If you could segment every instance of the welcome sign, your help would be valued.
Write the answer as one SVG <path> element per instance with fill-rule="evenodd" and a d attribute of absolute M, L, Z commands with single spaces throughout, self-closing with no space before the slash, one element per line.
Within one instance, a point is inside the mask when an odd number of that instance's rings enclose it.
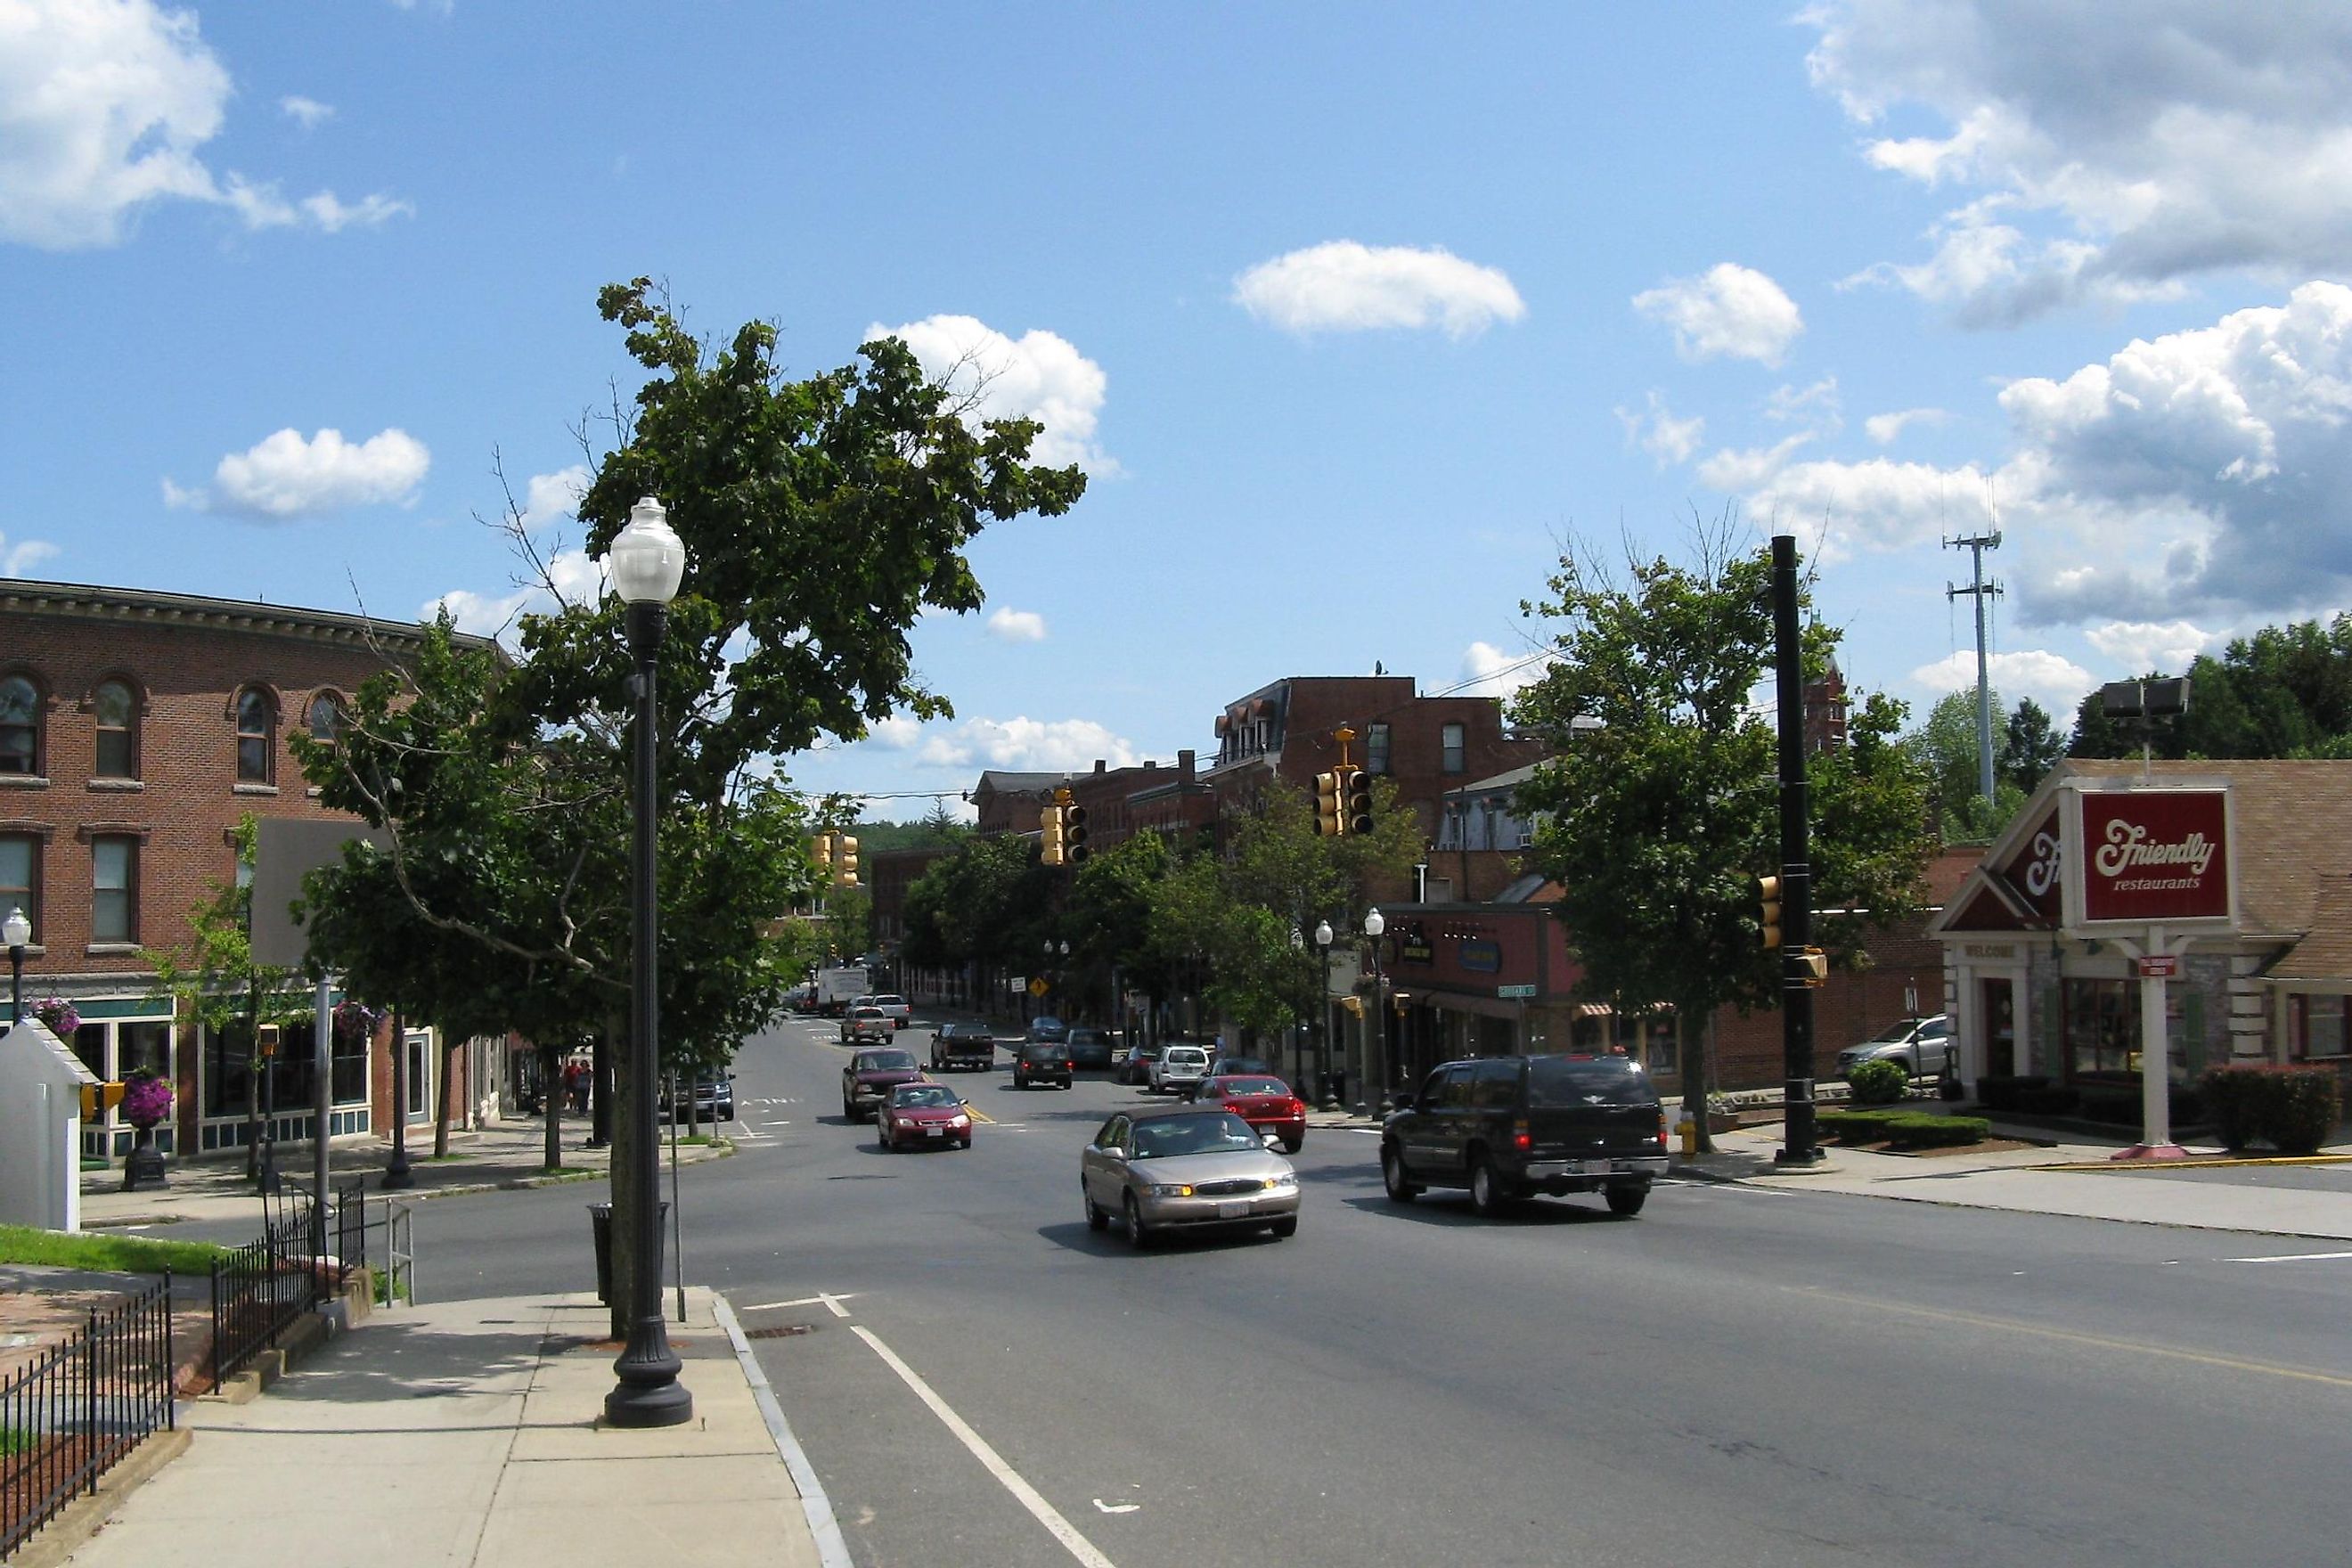
<path fill-rule="evenodd" d="M 2217 787 L 2072 791 L 2066 860 L 2069 926 L 2231 923 L 2234 914 L 2234 880 L 2228 790 Z"/>

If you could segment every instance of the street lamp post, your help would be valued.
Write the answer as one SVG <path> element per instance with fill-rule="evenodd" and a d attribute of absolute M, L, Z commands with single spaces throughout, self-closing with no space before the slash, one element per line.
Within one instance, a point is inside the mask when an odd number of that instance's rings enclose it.
<path fill-rule="evenodd" d="M 9 952 L 11 973 L 11 1028 L 23 1018 L 22 994 L 22 974 L 26 948 L 30 944 L 32 936 L 31 924 L 21 907 L 12 907 L 5 921 L 0 922 L 0 936 L 4 936 Z"/>
<path fill-rule="evenodd" d="M 616 1427 L 658 1427 L 686 1423 L 693 1415 L 693 1395 L 677 1380 L 682 1363 L 668 1342 L 661 1301 L 661 1246 L 656 1101 L 657 1065 L 656 697 L 657 656 L 666 632 L 668 605 L 678 590 L 685 566 L 685 550 L 658 501 L 649 497 L 637 502 L 605 557 L 613 586 L 625 604 L 627 642 L 635 667 L 629 686 L 635 701 L 633 933 L 629 1115 L 633 1137 L 626 1175 L 635 1236 L 628 1285 L 629 1334 L 614 1366 L 616 1384 L 604 1399 L 604 1419 Z"/>
<path fill-rule="evenodd" d="M 1380 1098 L 1387 1093 L 1388 1053 L 1384 974 L 1381 961 L 1381 938 L 1385 930 L 1385 919 L 1376 906 L 1368 910 L 1362 928 L 1369 940 L 1375 975 L 1374 1008 L 1375 1014 L 1375 1047 L 1372 1056 L 1376 1087 L 1368 1093 L 1360 1084 L 1357 1115 L 1368 1115 Z"/>
<path fill-rule="evenodd" d="M 1337 1110 L 1337 1101 L 1331 1087 L 1330 1020 L 1330 948 L 1335 935 L 1328 920 L 1321 920 L 1315 930 L 1313 939 L 1319 952 L 1322 966 L 1322 994 L 1318 1000 L 1317 1044 L 1318 1082 L 1315 1088 L 1315 1097 L 1318 1109 Z"/>

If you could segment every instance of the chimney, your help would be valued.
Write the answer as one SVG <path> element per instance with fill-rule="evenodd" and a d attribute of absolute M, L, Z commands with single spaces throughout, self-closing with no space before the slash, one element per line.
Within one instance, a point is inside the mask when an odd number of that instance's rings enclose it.
<path fill-rule="evenodd" d="M 1195 782 L 1195 752 L 1191 749 L 1181 749 L 1177 754 L 1178 781 L 1180 784 L 1189 785 Z"/>
<path fill-rule="evenodd" d="M 1093 765 L 1093 771 L 1095 774 L 1100 775 L 1105 773 L 1107 770 L 1107 764 L 1105 759 L 1095 759 Z"/>

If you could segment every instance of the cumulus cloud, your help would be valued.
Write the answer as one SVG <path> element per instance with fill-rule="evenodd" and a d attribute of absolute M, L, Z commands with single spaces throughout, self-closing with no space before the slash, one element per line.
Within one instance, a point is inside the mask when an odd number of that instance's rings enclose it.
<path fill-rule="evenodd" d="M 1556 658 L 1546 651 L 1508 652 L 1483 641 L 1474 641 L 1465 652 L 1462 662 L 1463 685 L 1456 689 L 1464 694 L 1509 699 L 1525 686 L 1541 679 Z"/>
<path fill-rule="evenodd" d="M 533 532 L 557 522 L 574 519 L 578 503 L 591 484 L 592 475 L 584 464 L 572 464 L 553 472 L 532 475 L 526 483 L 525 493 L 513 521 Z"/>
<path fill-rule="evenodd" d="M 2061 655 L 2039 649 L 1990 654 L 1987 662 L 1990 685 L 2011 700 L 2030 696 L 2049 712 L 2061 715 L 2073 713 L 2082 697 L 2099 682 L 2097 678 Z M 1963 650 L 1910 672 L 1912 680 L 1937 695 L 1973 688 L 1977 675 L 1974 651 Z"/>
<path fill-rule="evenodd" d="M 288 95 L 279 100 L 280 110 L 308 132 L 333 115 L 335 111 L 332 106 L 299 95 Z"/>
<path fill-rule="evenodd" d="M 1801 15 L 1820 35 L 1807 62 L 1813 81 L 1872 134 L 1863 152 L 1871 164 L 1928 188 L 1948 188 L 1966 196 L 1931 232 L 1928 260 L 1872 269 L 1975 325 L 2008 324 L 2069 303 L 2125 301 L 2177 292 L 2185 279 L 2230 268 L 2307 278 L 2352 266 L 2352 9 L 2318 2 L 2215 6 L 2207 0 L 2137 0 L 2125 17 L 2105 0 L 1823 0 Z M 1887 135 L 1889 119 L 1924 115 L 1939 123 L 1934 134 Z"/>
<path fill-rule="evenodd" d="M 1992 510 L 1988 477 L 1973 466 L 1949 470 L 1930 465 L 1873 458 L 1853 463 L 1823 459 L 1778 467 L 1749 487 L 1727 481 L 1746 477 L 1729 463 L 1718 468 L 1715 458 L 1701 472 L 1719 489 L 1736 491 L 1747 487 L 1751 511 L 1802 531 L 1822 527 L 1821 554 L 1828 561 L 1845 559 L 1859 552 L 1906 547 L 1937 541 L 1943 533 L 1975 530 L 1989 523 Z"/>
<path fill-rule="evenodd" d="M 1020 643 L 1043 641 L 1047 634 L 1045 623 L 1042 616 L 1034 612 L 999 607 L 987 617 L 986 626 L 989 635 L 1002 641 Z"/>
<path fill-rule="evenodd" d="M 1835 435 L 1843 428 L 1843 403 L 1836 377 L 1832 374 L 1802 388 L 1789 384 L 1777 388 L 1766 400 L 1765 416 L 1775 422 L 1802 424 L 1819 435 Z"/>
<path fill-rule="evenodd" d="M 1368 247 L 1350 239 L 1316 245 L 1257 264 L 1236 277 L 1233 299 L 1256 319 L 1295 333 L 1439 328 L 1456 339 L 1476 335 L 1498 321 L 1516 321 L 1525 315 L 1525 304 L 1507 276 L 1497 268 L 1468 262 L 1440 247 Z"/>
<path fill-rule="evenodd" d="M 224 205 L 254 227 L 304 224 L 331 230 L 355 223 L 377 223 L 408 208 L 379 195 L 347 206 L 329 194 L 289 203 L 269 185 L 232 173 L 217 178 L 200 154 L 222 129 L 232 86 L 228 71 L 203 41 L 193 12 L 163 10 L 150 0 L 16 0 L 0 9 L 0 238 L 58 250 L 118 244 L 136 213 L 153 202 L 176 199 Z"/>
<path fill-rule="evenodd" d="M 2217 633 L 2208 632 L 2183 619 L 2166 622 L 2111 622 L 2087 628 L 2084 635 L 2091 644 L 2128 675 L 2181 671 L 2199 655 L 2221 639 Z"/>
<path fill-rule="evenodd" d="M 1785 468 L 1793 453 L 1814 439 L 1811 432 L 1798 432 L 1768 447 L 1726 448 L 1718 451 L 1700 464 L 1697 473 L 1702 482 L 1714 489 L 1728 492 L 1752 491 L 1768 483 Z"/>
<path fill-rule="evenodd" d="M 1680 419 L 1673 416 L 1663 396 L 1654 390 L 1648 393 L 1645 411 L 1630 411 L 1621 405 L 1614 410 L 1629 444 L 1651 454 L 1660 468 L 1687 460 L 1704 439 L 1705 419 L 1700 415 Z"/>
<path fill-rule="evenodd" d="M 1775 281 L 1764 273 L 1726 261 L 1696 278 L 1676 279 L 1633 297 L 1632 305 L 1639 314 L 1671 327 L 1680 357 L 1694 362 L 1720 357 L 1744 358 L 1776 366 L 1804 328 L 1799 309 Z"/>
<path fill-rule="evenodd" d="M 26 540 L 11 543 L 5 532 L 0 532 L 0 577 L 23 578 L 37 563 L 59 554 L 58 546 L 44 541 Z"/>
<path fill-rule="evenodd" d="M 1043 721 L 1021 717 L 1003 720 L 977 718 L 929 731 L 916 750 L 917 761 L 927 765 L 962 768 L 977 766 L 1019 771 L 1085 771 L 1098 758 L 1115 768 L 1136 765 L 1142 758 L 1133 744 L 1096 721 L 1079 720 Z"/>
<path fill-rule="evenodd" d="M 1935 426 L 1948 423 L 1950 416 L 1943 409 L 1933 407 L 1919 407 L 1869 416 L 1864 420 L 1864 427 L 1870 439 L 1880 446 L 1890 445 L 1898 438 L 1905 429 L 1914 425 Z"/>
<path fill-rule="evenodd" d="M 245 452 L 221 458 L 209 489 L 184 489 L 166 478 L 163 490 L 169 504 L 268 521 L 285 521 L 362 505 L 409 501 L 427 473 L 430 460 L 426 447 L 395 427 L 357 443 L 350 443 L 335 429 L 322 428 L 309 441 L 290 426 L 274 433 Z"/>
<path fill-rule="evenodd" d="M 422 606 L 419 619 L 429 622 L 446 608 L 459 631 L 507 639 L 523 615 L 551 613 L 565 605 L 593 605 L 605 594 L 606 581 L 603 560 L 575 550 L 554 552 L 546 561 L 550 583 L 532 583 L 516 585 L 505 595 L 488 595 L 462 589 L 449 591 Z"/>
<path fill-rule="evenodd" d="M 1031 418 L 1044 426 L 1032 449 L 1032 461 L 1057 467 L 1077 464 L 1097 478 L 1117 474 L 1118 466 L 1095 445 L 1096 426 L 1107 393 L 1106 373 L 1066 340 L 1048 331 L 1032 330 L 1016 341 L 968 315 L 940 314 L 898 327 L 868 326 L 866 342 L 892 336 L 904 340 L 930 378 L 942 382 L 965 402 L 970 420 Z"/>

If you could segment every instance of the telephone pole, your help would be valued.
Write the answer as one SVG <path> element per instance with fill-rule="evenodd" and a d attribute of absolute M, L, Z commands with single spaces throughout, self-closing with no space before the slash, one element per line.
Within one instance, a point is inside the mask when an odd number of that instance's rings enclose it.
<path fill-rule="evenodd" d="M 1969 548 L 1972 557 L 1972 581 L 1967 587 L 1948 584 L 1948 599 L 1969 595 L 1974 601 L 1977 666 L 1977 721 L 1979 756 L 1979 792 L 1989 805 L 1992 799 L 1994 757 L 1991 734 L 1990 690 L 1988 678 L 1987 598 L 2001 596 L 2003 590 L 1999 582 L 1987 582 L 1984 573 L 1984 551 L 2000 547 L 2003 537 L 1997 528 L 1989 533 L 1943 539 L 1945 548 Z"/>

